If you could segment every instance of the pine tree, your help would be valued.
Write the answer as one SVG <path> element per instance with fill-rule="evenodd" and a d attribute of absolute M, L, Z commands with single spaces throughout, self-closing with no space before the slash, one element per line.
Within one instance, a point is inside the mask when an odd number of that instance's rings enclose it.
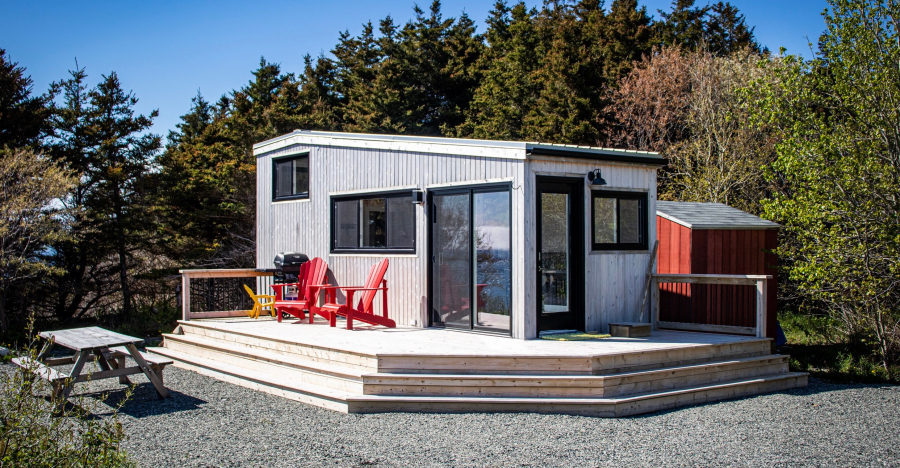
<path fill-rule="evenodd" d="M 677 46 L 692 51 L 704 43 L 707 24 L 707 14 L 709 10 L 709 6 L 699 7 L 695 6 L 695 0 L 672 0 L 671 12 L 658 11 L 662 19 L 654 24 L 654 43 L 659 46 Z"/>
<path fill-rule="evenodd" d="M 95 189 L 87 194 L 85 202 L 91 214 L 90 223 L 96 234 L 96 241 L 112 247 L 116 258 L 124 313 L 129 314 L 133 308 L 132 296 L 129 278 L 129 268 L 133 265 L 135 252 L 149 245 L 147 220 L 148 208 L 146 201 L 150 188 L 146 184 L 154 158 L 161 146 L 160 136 L 145 133 L 152 125 L 152 121 L 159 113 L 155 110 L 148 116 L 134 114 L 134 107 L 139 100 L 132 93 L 123 91 L 117 73 L 113 72 L 103 77 L 100 84 L 89 93 L 91 110 L 87 130 L 88 137 L 97 145 L 91 149 L 92 163 L 87 175 L 97 180 Z"/>
<path fill-rule="evenodd" d="M 607 61 L 604 71 L 604 77 L 608 83 L 615 82 L 633 69 L 635 63 L 651 52 L 651 19 L 647 13 L 646 7 L 639 6 L 637 0 L 614 0 L 606 17 L 606 23 L 604 29 L 604 38 L 608 44 L 606 53 Z"/>
<path fill-rule="evenodd" d="M 57 272 L 44 278 L 46 294 L 36 294 L 45 309 L 52 311 L 57 320 L 64 322 L 74 317 L 79 317 L 98 307 L 108 305 L 116 289 L 109 279 L 115 275 L 115 266 L 107 261 L 111 252 L 109 246 L 96 240 L 91 220 L 96 217 L 88 202 L 89 195 L 96 190 L 100 181 L 95 167 L 96 163 L 94 151 L 98 143 L 90 131 L 90 121 L 93 111 L 90 103 L 89 88 L 86 82 L 88 76 L 83 67 L 69 71 L 70 78 L 55 83 L 51 86 L 61 92 L 62 103 L 53 105 L 51 137 L 47 140 L 48 154 L 54 161 L 76 174 L 76 182 L 69 196 L 62 199 L 65 208 L 62 222 L 67 228 L 69 235 L 54 242 L 48 251 L 46 260 Z"/>
<path fill-rule="evenodd" d="M 198 89 L 197 95 L 191 101 L 191 109 L 189 113 L 181 117 L 181 122 L 176 125 L 177 131 L 170 131 L 168 138 L 168 147 L 172 147 L 198 139 L 213 121 L 215 113 L 215 109 L 202 95 Z"/>
<path fill-rule="evenodd" d="M 15 62 L 10 61 L 4 49 L 0 48 L 0 149 L 6 146 L 13 148 L 28 146 L 34 147 L 39 145 L 41 139 L 48 130 L 50 113 L 48 107 L 52 98 L 52 93 L 33 97 L 33 82 L 30 76 L 25 75 L 26 70 Z"/>
<path fill-rule="evenodd" d="M 670 12 L 659 11 L 662 20 L 654 23 L 654 43 L 658 46 L 675 46 L 691 51 L 701 48 L 720 56 L 725 56 L 745 48 L 757 53 L 767 52 L 756 41 L 753 33 L 754 29 L 747 26 L 745 18 L 736 7 L 727 2 L 720 1 L 714 4 L 701 7 L 695 5 L 695 0 L 673 0 Z"/>
<path fill-rule="evenodd" d="M 349 131 L 370 132 L 380 131 L 379 125 L 374 122 L 372 118 L 377 118 L 378 112 L 370 107 L 376 87 L 376 81 L 378 73 L 377 67 L 383 58 L 382 42 L 375 38 L 373 25 L 369 22 L 363 25 L 363 32 L 357 37 L 351 37 L 348 31 L 341 32 L 339 44 L 331 52 L 336 58 L 335 62 L 336 72 L 335 92 L 340 102 L 343 119 L 343 127 Z"/>
<path fill-rule="evenodd" d="M 413 114 L 408 105 L 406 80 L 409 74 L 409 62 L 405 57 L 398 41 L 398 29 L 390 15 L 378 23 L 380 36 L 377 40 L 377 45 L 379 58 L 371 82 L 367 83 L 358 82 L 358 87 L 365 88 L 354 93 L 354 97 L 345 107 L 346 123 L 342 130 L 354 132 L 403 134 L 416 127 Z"/>
<path fill-rule="evenodd" d="M 711 6 L 705 35 L 707 48 L 712 53 L 723 56 L 736 52 L 742 49 L 747 48 L 757 53 L 768 52 L 762 49 L 755 39 L 753 27 L 747 27 L 744 15 L 740 14 L 739 10 L 729 3 L 720 1 Z"/>
<path fill-rule="evenodd" d="M 534 106 L 540 90 L 534 78 L 535 71 L 540 68 L 546 47 L 539 37 L 536 22 L 537 10 L 529 10 L 522 1 L 509 8 L 505 1 L 500 0 L 495 5 L 487 22 L 489 26 L 486 35 L 488 45 L 481 59 L 482 77 L 474 92 L 470 106 L 465 112 L 465 122 L 456 129 L 455 136 L 488 139 L 520 140 L 524 138 L 523 123 L 526 113 Z"/>
<path fill-rule="evenodd" d="M 299 105 L 297 116 L 297 128 L 316 130 L 341 130 L 341 105 L 335 91 L 337 83 L 337 73 L 333 62 L 321 55 L 314 61 L 308 53 L 304 58 L 304 72 L 299 79 L 298 101 Z"/>

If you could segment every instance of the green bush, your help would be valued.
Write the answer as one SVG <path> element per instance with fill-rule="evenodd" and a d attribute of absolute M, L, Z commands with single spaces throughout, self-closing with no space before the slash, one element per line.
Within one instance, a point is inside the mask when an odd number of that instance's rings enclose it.
<path fill-rule="evenodd" d="M 819 377 L 841 382 L 878 382 L 895 381 L 900 373 L 900 368 L 893 367 L 886 371 L 873 343 L 864 336 L 857 336 L 844 333 L 839 321 L 829 316 L 804 314 L 788 311 L 779 311 L 779 319 L 787 339 L 787 345 L 782 348 L 782 352 L 790 355 L 790 368 L 794 371 L 809 372 Z"/>
<path fill-rule="evenodd" d="M 136 466 L 119 447 L 126 436 L 117 418 L 118 408 L 109 416 L 101 418 L 93 415 L 83 398 L 60 409 L 46 397 L 51 394 L 51 383 L 39 378 L 33 379 L 12 365 L 4 364 L 0 366 L 0 467 L 39 467 L 56 468 L 95 467 L 104 468 Z M 19 355 L 35 357 L 36 353 L 32 346 Z"/>

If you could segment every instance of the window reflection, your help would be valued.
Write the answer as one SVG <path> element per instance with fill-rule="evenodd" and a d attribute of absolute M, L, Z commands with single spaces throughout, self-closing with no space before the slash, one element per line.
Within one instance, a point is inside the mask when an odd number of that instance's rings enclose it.
<path fill-rule="evenodd" d="M 511 305 L 510 226 L 510 211 L 509 192 L 474 193 L 474 237 L 476 248 L 476 296 L 477 326 L 499 330 L 508 331 L 510 326 Z"/>

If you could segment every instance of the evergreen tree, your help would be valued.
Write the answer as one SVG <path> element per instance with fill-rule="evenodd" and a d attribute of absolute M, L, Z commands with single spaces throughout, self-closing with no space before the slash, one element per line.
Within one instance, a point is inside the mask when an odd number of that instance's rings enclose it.
<path fill-rule="evenodd" d="M 607 15 L 604 30 L 604 38 L 608 45 L 605 55 L 607 59 L 604 69 L 604 78 L 609 85 L 610 80 L 614 82 L 624 76 L 632 70 L 635 63 L 651 52 L 652 23 L 645 6 L 639 6 L 637 0 L 614 0 Z"/>
<path fill-rule="evenodd" d="M 552 8 L 545 8 L 539 16 L 538 25 L 549 39 L 549 46 L 541 68 L 536 72 L 536 79 L 540 82 L 541 92 L 534 106 L 525 117 L 525 137 L 532 140 L 565 143 L 593 144 L 599 138 L 600 134 L 593 112 L 599 108 L 603 79 L 602 71 L 604 66 L 601 53 L 605 43 L 602 37 L 605 20 L 605 12 L 599 0 L 580 0 L 573 4 L 558 3 Z"/>
<path fill-rule="evenodd" d="M 701 7 L 695 6 L 695 0 L 672 0 L 671 12 L 658 10 L 661 20 L 654 24 L 654 43 L 659 46 L 677 46 L 692 51 L 703 44 L 707 23 L 708 6 Z"/>
<path fill-rule="evenodd" d="M 70 79 L 53 84 L 54 88 L 62 91 L 63 103 L 53 108 L 53 134 L 48 143 L 49 155 L 77 175 L 77 182 L 69 197 L 63 199 L 67 215 L 63 222 L 71 235 L 52 245 L 48 252 L 49 262 L 60 272 L 46 278 L 49 293 L 46 305 L 61 322 L 81 315 L 99 306 L 107 304 L 113 294 L 121 294 L 123 311 L 129 313 L 133 308 L 131 284 L 135 270 L 145 258 L 137 252 L 147 252 L 152 235 L 148 195 L 153 189 L 148 185 L 150 170 L 160 145 L 160 136 L 146 133 L 158 112 L 152 112 L 149 116 L 135 115 L 133 109 L 138 101 L 134 94 L 124 92 L 115 72 L 103 77 L 101 83 L 91 90 L 86 83 L 87 75 L 82 67 L 70 72 Z"/>
<path fill-rule="evenodd" d="M 63 223 L 69 235 L 55 240 L 47 254 L 47 261 L 56 271 L 44 278 L 46 294 L 36 294 L 43 309 L 50 310 L 57 320 L 64 322 L 74 317 L 79 317 L 96 308 L 110 304 L 111 296 L 116 292 L 115 283 L 109 280 L 115 273 L 115 265 L 107 261 L 110 251 L 108 246 L 96 241 L 91 219 L 95 216 L 87 201 L 91 193 L 95 191 L 100 181 L 95 169 L 96 162 L 93 152 L 98 143 L 89 130 L 92 113 L 85 69 L 77 68 L 69 72 L 71 78 L 54 83 L 52 87 L 61 91 L 62 103 L 53 105 L 52 122 L 52 134 L 47 143 L 49 156 L 54 160 L 76 174 L 76 182 L 69 196 L 61 199 L 65 206 Z"/>
<path fill-rule="evenodd" d="M 601 111 L 607 104 L 607 89 L 614 87 L 617 80 L 631 68 L 632 63 L 650 50 L 648 25 L 650 21 L 644 8 L 638 8 L 637 1 L 614 1 L 609 13 L 605 13 L 603 3 L 598 0 L 581 0 L 572 4 L 558 4 L 552 9 L 545 8 L 539 18 L 539 23 L 549 41 L 548 49 L 541 67 L 536 74 L 541 90 L 538 100 L 525 119 L 525 136 L 529 139 L 587 145 L 595 145 L 606 140 L 607 122 Z"/>
<path fill-rule="evenodd" d="M 379 23 L 380 36 L 377 40 L 378 62 L 374 67 L 372 81 L 366 84 L 358 80 L 357 85 L 360 89 L 353 93 L 353 98 L 345 106 L 346 122 L 342 130 L 353 132 L 405 134 L 416 125 L 411 120 L 414 113 L 409 108 L 407 100 L 406 78 L 409 74 L 409 65 L 398 42 L 398 29 L 389 15 Z"/>
<path fill-rule="evenodd" d="M 297 128 L 316 130 L 337 130 L 341 128 L 340 118 L 341 105 L 334 89 L 337 81 L 337 73 L 333 62 L 321 55 L 314 62 L 308 54 L 304 58 L 304 72 L 300 77 L 298 82 L 299 86 L 297 99 L 300 106 L 297 111 Z"/>
<path fill-rule="evenodd" d="M 48 107 L 52 98 L 52 94 L 32 96 L 33 82 L 30 76 L 25 76 L 25 68 L 10 60 L 4 49 L 0 48 L 0 150 L 5 146 L 13 148 L 28 146 L 38 146 L 48 127 L 50 114 Z"/>
<path fill-rule="evenodd" d="M 96 188 L 85 196 L 85 203 L 90 211 L 89 221 L 96 235 L 95 241 L 113 248 L 116 258 L 124 313 L 128 314 L 133 307 L 129 270 L 135 260 L 134 253 L 149 245 L 149 231 L 147 223 L 149 209 L 147 198 L 150 187 L 146 184 L 152 163 L 161 145 L 161 138 L 154 134 L 144 134 L 152 125 L 152 121 L 159 113 L 155 110 L 148 116 L 134 114 L 133 108 L 139 100 L 132 93 L 123 91 L 117 73 L 113 72 L 103 77 L 100 84 L 89 93 L 91 110 L 87 128 L 88 137 L 97 144 L 91 150 L 92 164 L 86 176 L 97 179 Z"/>
<path fill-rule="evenodd" d="M 706 46 L 710 52 L 724 56 L 748 47 L 752 52 L 760 53 L 765 52 L 755 40 L 753 27 L 747 27 L 744 15 L 740 14 L 739 10 L 729 3 L 720 1 L 710 7 L 706 33 Z"/>
<path fill-rule="evenodd" d="M 161 251 L 189 266 L 250 267 L 255 263 L 255 182 L 256 164 L 251 145 L 303 126 L 314 114 L 308 111 L 316 106 L 308 99 L 315 88 L 313 84 L 303 80 L 297 81 L 292 74 L 283 74 L 279 65 L 271 63 L 262 58 L 249 83 L 229 96 L 223 96 L 212 109 L 201 99 L 196 100 L 190 112 L 182 117 L 181 130 L 158 161 L 160 170 L 154 177 L 160 187 L 155 203 L 158 207 Z M 203 131 L 191 138 L 187 138 L 194 130 L 205 125 Z M 315 73 L 307 56 L 307 74 Z"/>
<path fill-rule="evenodd" d="M 199 90 L 197 94 L 191 101 L 191 111 L 187 114 L 181 117 L 182 121 L 176 125 L 177 131 L 170 131 L 168 138 L 168 146 L 170 147 L 187 142 L 193 141 L 201 136 L 213 121 L 215 113 L 215 108 L 208 102 L 203 97 Z"/>
<path fill-rule="evenodd" d="M 538 36 L 536 21 L 537 11 L 533 9 L 529 10 L 522 1 L 510 8 L 504 0 L 498 0 L 488 20 L 488 29 L 486 33 L 487 45 L 479 66 L 484 70 L 478 86 L 474 92 L 470 106 L 465 112 L 465 123 L 456 129 L 455 136 L 488 139 L 518 140 L 524 138 L 523 123 L 528 110 L 535 105 L 540 89 L 534 75 L 541 65 L 546 46 Z"/>
<path fill-rule="evenodd" d="M 654 24 L 654 43 L 659 46 L 675 46 L 691 51 L 701 48 L 720 56 L 726 56 L 734 52 L 747 48 L 757 53 L 767 52 L 756 41 L 753 33 L 754 28 L 747 26 L 745 18 L 736 7 L 727 2 L 720 1 L 714 4 L 701 7 L 695 5 L 695 0 L 673 0 L 670 13 L 659 10 L 661 20 Z"/>

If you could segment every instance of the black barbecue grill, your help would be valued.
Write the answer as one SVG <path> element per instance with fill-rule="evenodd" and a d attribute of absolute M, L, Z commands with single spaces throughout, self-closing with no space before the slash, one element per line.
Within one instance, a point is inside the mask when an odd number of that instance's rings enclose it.
<path fill-rule="evenodd" d="M 276 284 L 293 283 L 297 282 L 301 266 L 309 260 L 308 256 L 304 254 L 295 252 L 281 252 L 276 255 L 274 260 L 273 283 Z"/>

